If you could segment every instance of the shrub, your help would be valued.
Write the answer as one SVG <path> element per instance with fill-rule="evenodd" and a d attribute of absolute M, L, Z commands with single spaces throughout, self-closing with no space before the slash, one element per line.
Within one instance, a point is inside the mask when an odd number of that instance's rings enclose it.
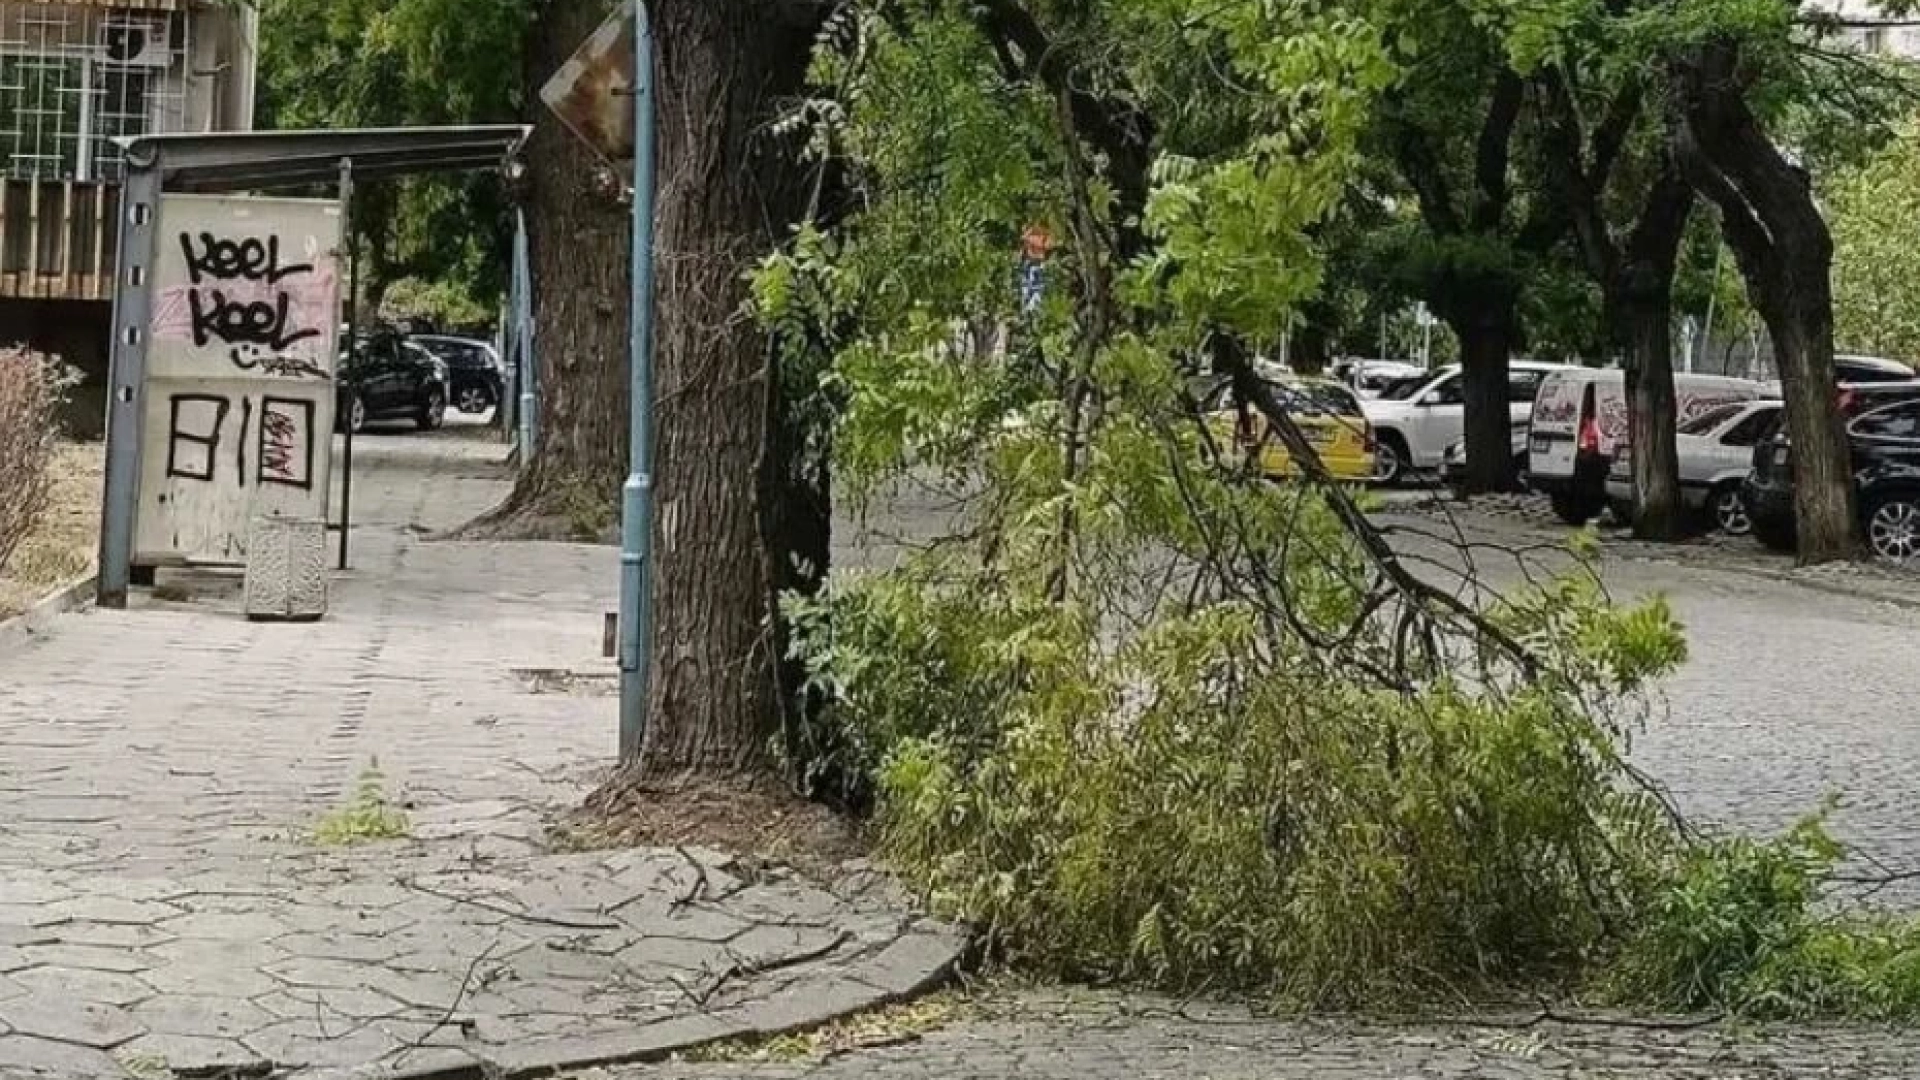
<path fill-rule="evenodd" d="M 55 414 L 63 384 L 53 363 L 42 355 L 17 349 L 0 350 L 0 571 L 4 569 L 45 508 L 51 482 L 48 473 L 57 434 Z"/>

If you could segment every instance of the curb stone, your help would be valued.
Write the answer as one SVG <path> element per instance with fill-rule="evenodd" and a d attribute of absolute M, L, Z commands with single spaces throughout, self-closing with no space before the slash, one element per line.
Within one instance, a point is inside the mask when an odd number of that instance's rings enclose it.
<path fill-rule="evenodd" d="M 971 946 L 969 935 L 929 922 L 923 922 L 850 971 L 825 982 L 794 984 L 760 1000 L 711 1013 L 687 1015 L 644 1024 L 627 1031 L 529 1041 L 486 1057 L 464 1049 L 423 1050 L 411 1060 L 351 1068 L 295 1071 L 289 1080 L 518 1080 L 555 1075 L 565 1071 L 615 1065 L 657 1063 L 706 1046 L 741 1039 L 765 1040 L 817 1029 L 839 1019 L 910 1001 L 951 984 Z"/>
<path fill-rule="evenodd" d="M 45 633 L 52 622 L 61 615 L 80 610 L 91 605 L 90 594 L 96 589 L 97 574 L 88 574 L 61 587 L 20 614 L 0 621 L 0 650 L 11 649 L 31 641 Z"/>

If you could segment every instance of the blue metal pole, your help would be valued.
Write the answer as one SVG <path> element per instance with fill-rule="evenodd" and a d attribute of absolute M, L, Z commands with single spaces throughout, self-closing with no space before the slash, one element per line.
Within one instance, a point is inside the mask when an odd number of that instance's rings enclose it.
<path fill-rule="evenodd" d="M 654 312 L 655 93 L 653 67 L 654 46 L 645 0 L 632 0 L 635 18 L 635 163 L 633 184 L 630 379 L 630 474 L 623 487 L 622 560 L 620 630 L 620 760 L 625 763 L 637 760 L 643 745 L 649 689 L 648 649 L 651 633 L 650 570 L 652 458 L 652 323 Z"/>
<path fill-rule="evenodd" d="M 516 228 L 513 251 L 512 284 L 514 353 L 518 367 L 519 398 L 516 418 L 519 426 L 519 459 L 523 465 L 530 462 L 534 454 L 538 420 L 537 397 L 537 369 L 531 311 L 531 280 L 529 243 L 524 211 L 516 211 Z"/>

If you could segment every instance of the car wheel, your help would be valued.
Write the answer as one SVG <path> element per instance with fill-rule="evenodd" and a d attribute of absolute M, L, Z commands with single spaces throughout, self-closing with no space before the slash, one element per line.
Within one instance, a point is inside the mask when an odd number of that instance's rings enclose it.
<path fill-rule="evenodd" d="M 1529 455 L 1523 452 L 1514 456 L 1514 471 L 1515 481 L 1519 492 L 1526 493 L 1531 491 L 1529 468 Z"/>
<path fill-rule="evenodd" d="M 1603 507 L 1590 497 L 1570 492 L 1555 492 L 1550 495 L 1550 501 L 1553 512 L 1564 524 L 1583 527 L 1599 515 Z"/>
<path fill-rule="evenodd" d="M 1920 496 L 1899 493 L 1874 501 L 1867 518 L 1867 540 L 1874 555 L 1883 560 L 1899 564 L 1908 564 L 1920 557 Z"/>
<path fill-rule="evenodd" d="M 1378 485 L 1392 485 L 1397 483 L 1403 478 L 1406 471 L 1406 457 L 1405 452 L 1397 438 L 1387 437 L 1378 440 L 1376 444 L 1373 480 Z"/>
<path fill-rule="evenodd" d="M 1617 526 L 1623 528 L 1629 528 L 1634 525 L 1635 507 L 1632 500 L 1610 500 L 1607 509 L 1613 523 Z"/>
<path fill-rule="evenodd" d="M 426 402 L 417 418 L 418 427 L 424 431 L 436 430 L 442 426 L 446 409 L 446 396 L 443 388 L 435 387 L 429 390 Z"/>
<path fill-rule="evenodd" d="M 454 406 L 460 412 L 472 415 L 482 414 L 493 406 L 493 396 L 484 386 L 470 385 L 461 389 L 456 396 Z"/>
<path fill-rule="evenodd" d="M 1715 527 L 1724 534 L 1731 536 L 1745 536 L 1753 533 L 1753 522 L 1748 512 L 1744 497 L 1737 485 L 1725 485 L 1715 491 L 1712 497 L 1711 509 Z"/>
<path fill-rule="evenodd" d="M 360 394 L 356 393 L 350 397 L 344 420 L 344 427 L 347 432 L 357 435 L 364 432 L 368 419 L 368 410 L 364 399 Z"/>

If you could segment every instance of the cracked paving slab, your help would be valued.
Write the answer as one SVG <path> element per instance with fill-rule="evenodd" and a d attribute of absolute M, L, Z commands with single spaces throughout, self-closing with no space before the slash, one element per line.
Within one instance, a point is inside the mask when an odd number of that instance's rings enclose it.
<path fill-rule="evenodd" d="M 369 1075 L 481 1061 L 507 1071 L 656 1056 L 692 1042 L 821 1022 L 836 1010 L 882 1003 L 947 973 L 962 940 L 868 893 L 836 894 L 792 878 L 751 879 L 714 851 L 548 852 L 543 839 L 554 809 L 575 805 L 614 754 L 614 727 L 602 701 L 533 691 L 513 671 L 592 668 L 598 660 L 604 592 L 617 553 L 596 546 L 426 543 L 419 533 L 468 521 L 506 494 L 505 479 L 482 468 L 499 446 L 454 437 L 367 439 L 357 451 L 355 569 L 337 579 L 329 619 L 304 628 L 247 623 L 224 585 L 206 599 L 64 615 L 28 645 L 0 650 L 0 1080 L 240 1073 Z M 350 798 L 373 763 L 411 821 L 407 838 L 349 849 L 320 849 L 308 839 L 314 822 Z"/>

